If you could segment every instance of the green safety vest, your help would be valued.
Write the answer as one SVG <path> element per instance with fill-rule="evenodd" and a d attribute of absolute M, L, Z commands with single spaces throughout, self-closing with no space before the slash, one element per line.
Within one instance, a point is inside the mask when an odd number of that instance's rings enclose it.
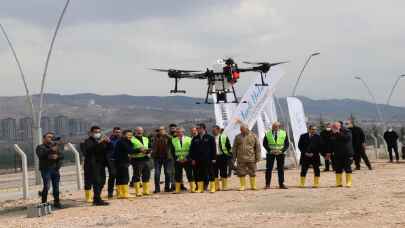
<path fill-rule="evenodd" d="M 266 135 L 267 141 L 269 146 L 271 150 L 282 150 L 284 147 L 284 143 L 287 135 L 285 130 L 279 130 L 277 136 L 277 140 L 276 142 L 273 136 L 272 130 L 271 130 L 266 133 Z"/>
<path fill-rule="evenodd" d="M 142 137 L 143 144 L 138 138 L 134 137 L 131 139 L 132 145 L 133 143 L 133 148 L 136 150 L 141 148 L 148 149 L 149 147 L 149 139 L 146 137 Z M 136 153 L 138 154 L 134 154 L 130 155 L 130 157 L 135 158 L 142 158 L 146 156 L 145 154 L 141 153 Z"/>
<path fill-rule="evenodd" d="M 181 145 L 180 141 L 181 140 L 177 137 L 172 138 L 172 143 L 175 150 L 175 154 L 178 159 L 176 160 L 185 160 L 189 153 L 192 138 L 187 136 L 183 136 L 183 140 Z"/>
<path fill-rule="evenodd" d="M 230 154 L 230 152 L 229 152 L 227 147 L 226 146 L 227 136 L 223 134 L 222 133 L 219 137 L 220 143 L 221 143 L 220 145 L 221 149 L 224 154 L 229 156 Z"/>

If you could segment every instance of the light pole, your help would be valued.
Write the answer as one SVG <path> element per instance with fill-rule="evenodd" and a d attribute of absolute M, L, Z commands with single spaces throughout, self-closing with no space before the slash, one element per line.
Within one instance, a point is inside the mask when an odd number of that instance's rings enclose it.
<path fill-rule="evenodd" d="M 397 86 L 400 80 L 400 79 L 405 78 L 405 74 L 398 76 L 391 90 L 386 103 L 387 107 L 389 105 L 395 89 L 396 89 Z"/>
<path fill-rule="evenodd" d="M 320 54 L 320 52 L 314 52 L 316 53 L 312 53 L 308 58 L 300 72 L 293 90 L 292 96 L 296 96 L 296 91 L 299 83 L 302 77 L 304 71 L 312 58 L 312 57 L 316 56 Z"/>
<path fill-rule="evenodd" d="M 362 77 L 357 77 L 359 76 L 353 78 L 357 79 L 355 80 L 360 80 L 367 90 L 369 94 L 373 101 L 374 101 L 377 113 L 377 115 L 380 120 L 380 122 L 384 124 L 384 122 L 381 111 L 379 107 L 375 97 L 372 91 L 368 85 Z"/>
<path fill-rule="evenodd" d="M 41 184 L 41 180 L 39 170 L 39 160 L 35 155 L 35 151 L 37 146 L 42 143 L 42 137 L 41 120 L 43 108 L 44 91 L 46 78 L 49 64 L 51 57 L 55 41 L 59 30 L 63 20 L 65 14 L 70 3 L 70 0 L 67 0 L 58 20 L 57 25 L 52 38 L 46 59 L 43 73 L 41 83 L 40 97 L 39 106 L 37 112 L 33 103 L 32 99 L 25 76 L 21 64 L 13 46 L 4 28 L 0 23 L 1 30 L 7 42 L 15 60 L 17 64 L 18 70 L 23 82 L 25 88 L 26 96 L 27 100 L 29 104 L 33 122 L 32 130 L 33 138 L 34 165 L 35 167 L 35 184 Z"/>

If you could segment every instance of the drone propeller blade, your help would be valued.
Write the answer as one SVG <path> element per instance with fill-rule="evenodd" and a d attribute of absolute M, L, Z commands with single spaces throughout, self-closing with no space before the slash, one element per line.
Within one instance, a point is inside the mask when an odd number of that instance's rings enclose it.
<path fill-rule="evenodd" d="M 269 64 L 266 62 L 257 62 L 243 61 L 243 63 L 251 65 L 260 65 Z"/>
<path fill-rule="evenodd" d="M 289 61 L 281 61 L 283 62 L 270 63 L 270 66 L 274 66 L 282 64 L 289 63 Z"/>
<path fill-rule="evenodd" d="M 186 73 L 195 73 L 200 72 L 202 71 L 192 70 L 186 70 L 170 69 L 163 69 L 155 68 L 151 68 L 151 70 L 163 72 L 171 72 Z"/>
<path fill-rule="evenodd" d="M 150 70 L 152 70 L 162 72 L 168 72 L 171 70 L 165 69 L 160 69 L 154 68 L 150 68 Z"/>

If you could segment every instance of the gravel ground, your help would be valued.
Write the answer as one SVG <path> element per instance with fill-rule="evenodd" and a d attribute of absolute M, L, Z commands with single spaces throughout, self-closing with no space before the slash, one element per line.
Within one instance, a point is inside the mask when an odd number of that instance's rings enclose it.
<path fill-rule="evenodd" d="M 287 190 L 278 190 L 275 185 L 271 190 L 263 190 L 264 173 L 258 173 L 258 185 L 261 190 L 240 192 L 236 190 L 238 186 L 238 179 L 233 177 L 231 181 L 231 190 L 214 193 L 192 194 L 188 193 L 178 194 L 156 194 L 151 196 L 135 198 L 130 200 L 110 200 L 111 205 L 107 207 L 93 207 L 84 203 L 81 191 L 64 194 L 63 198 L 67 208 L 62 210 L 56 211 L 51 215 L 45 217 L 29 219 L 25 216 L 24 205 L 37 201 L 13 201 L 2 203 L 0 207 L 0 227 L 133 227 L 137 226 L 160 227 L 286 227 L 336 227 L 340 226 L 359 227 L 405 227 L 405 164 L 389 164 L 384 161 L 374 162 L 375 170 L 371 171 L 365 170 L 354 172 L 353 188 L 334 188 L 334 173 L 321 173 L 321 188 L 317 189 L 308 188 L 302 189 L 296 187 L 299 174 L 298 170 L 287 170 L 286 175 L 286 183 L 291 187 Z M 312 172 L 308 174 L 307 185 L 312 185 Z M 278 181 L 273 175 L 273 180 Z"/>

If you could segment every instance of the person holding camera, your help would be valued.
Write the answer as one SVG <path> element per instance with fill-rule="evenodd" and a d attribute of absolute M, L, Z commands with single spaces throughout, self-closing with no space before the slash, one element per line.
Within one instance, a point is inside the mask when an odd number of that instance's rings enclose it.
<path fill-rule="evenodd" d="M 52 184 L 53 193 L 54 201 L 54 207 L 59 209 L 63 207 L 60 202 L 59 193 L 60 173 L 59 171 L 61 167 L 64 156 L 59 149 L 60 143 L 57 142 L 58 140 L 53 133 L 49 132 L 43 136 L 43 144 L 39 145 L 36 149 L 36 153 L 38 157 L 39 161 L 39 170 L 40 170 L 43 182 L 43 189 L 41 193 L 42 203 L 46 203 L 47 201 L 48 192 L 50 187 L 50 181 Z"/>
<path fill-rule="evenodd" d="M 102 206 L 109 205 L 109 203 L 102 200 L 101 193 L 106 181 L 106 174 L 105 169 L 107 166 L 107 155 L 110 145 L 110 141 L 108 137 L 102 134 L 101 128 L 97 126 L 93 126 L 90 130 L 90 136 L 86 139 L 84 143 L 85 157 L 85 163 L 87 164 L 86 175 L 92 180 L 88 182 L 91 183 L 91 187 L 93 188 L 93 206 Z"/>
<path fill-rule="evenodd" d="M 266 133 L 263 141 L 263 145 L 267 152 L 266 159 L 266 174 L 265 172 L 266 189 L 270 189 L 271 180 L 274 163 L 275 159 L 277 161 L 278 179 L 280 189 L 288 189 L 284 184 L 284 170 L 285 154 L 289 146 L 289 142 L 286 131 L 280 128 L 281 125 L 278 121 L 272 124 L 272 129 Z"/>
<path fill-rule="evenodd" d="M 134 151 L 128 156 L 131 158 L 131 162 L 134 169 L 134 173 L 133 175 L 135 186 L 136 195 L 139 196 L 146 195 L 150 195 L 150 182 L 149 184 L 151 173 L 151 169 L 149 164 L 150 162 L 150 156 L 151 150 L 150 145 L 149 138 L 144 136 L 144 129 L 141 127 L 137 127 L 135 130 L 135 136 L 131 140 L 133 147 Z M 143 191 L 141 191 L 141 186 L 142 184 Z"/>

